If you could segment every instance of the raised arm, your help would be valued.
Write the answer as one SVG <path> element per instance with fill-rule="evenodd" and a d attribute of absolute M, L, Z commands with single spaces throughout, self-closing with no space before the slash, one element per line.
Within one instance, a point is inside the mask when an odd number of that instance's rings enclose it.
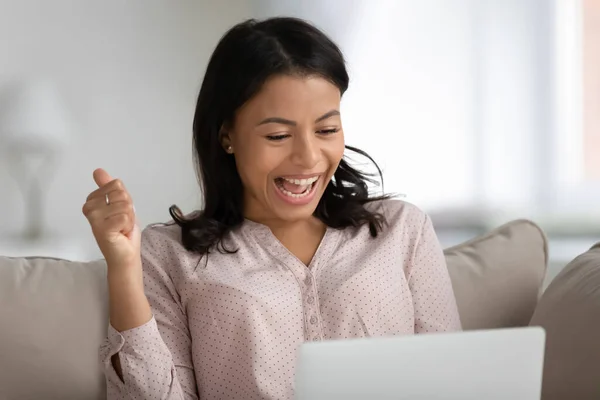
<path fill-rule="evenodd" d="M 150 229 L 141 234 L 136 222 L 131 197 L 120 180 L 111 178 L 104 170 L 94 170 L 94 178 L 99 187 L 87 197 L 82 211 L 90 223 L 95 238 L 107 262 L 107 275 L 109 290 L 110 321 L 107 338 L 100 350 L 100 357 L 105 369 L 108 399 L 150 399 L 189 400 L 198 399 L 191 358 L 191 345 L 185 313 L 178 300 L 177 292 L 164 266 L 171 262 L 163 237 Z"/>

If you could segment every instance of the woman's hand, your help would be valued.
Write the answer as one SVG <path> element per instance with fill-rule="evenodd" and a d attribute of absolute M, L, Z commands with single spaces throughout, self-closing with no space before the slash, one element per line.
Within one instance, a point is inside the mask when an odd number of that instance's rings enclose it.
<path fill-rule="evenodd" d="M 104 256 L 107 263 L 107 271 L 109 295 L 109 308 L 111 325 L 119 332 L 141 326 L 152 318 L 151 310 L 144 292 L 140 247 L 141 243 L 141 233 L 136 221 L 132 200 L 123 183 L 117 179 L 113 179 L 104 169 L 96 169 L 93 174 L 98 189 L 90 193 L 82 210 L 91 225 L 92 231 L 100 249 Z"/>
<path fill-rule="evenodd" d="M 104 169 L 97 169 L 92 173 L 98 189 L 89 194 L 82 210 L 91 225 L 92 231 L 98 245 L 108 265 L 108 274 L 133 272 L 138 274 L 142 271 L 129 271 L 133 269 L 141 268 L 140 246 L 141 236 L 140 230 L 136 222 L 135 213 L 131 197 L 120 179 L 113 179 Z"/>

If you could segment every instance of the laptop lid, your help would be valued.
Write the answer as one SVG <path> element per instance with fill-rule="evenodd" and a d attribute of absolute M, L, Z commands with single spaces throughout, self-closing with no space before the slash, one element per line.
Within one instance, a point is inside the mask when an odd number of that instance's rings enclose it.
<path fill-rule="evenodd" d="M 502 399 L 539 400 L 541 395 L 545 334 L 544 329 L 537 327 L 516 328 L 448 333 L 436 333 L 405 336 L 313 342 L 303 344 L 300 349 L 296 374 L 295 391 L 297 400 L 347 400 L 454 399 L 498 400 Z"/>

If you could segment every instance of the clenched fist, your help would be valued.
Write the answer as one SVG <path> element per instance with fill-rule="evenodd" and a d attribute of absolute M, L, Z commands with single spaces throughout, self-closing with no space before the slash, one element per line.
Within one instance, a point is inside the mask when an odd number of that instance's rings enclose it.
<path fill-rule="evenodd" d="M 104 169 L 96 169 L 93 173 L 93 177 L 99 188 L 88 195 L 82 211 L 90 223 L 94 237 L 107 263 L 109 270 L 118 269 L 123 272 L 132 268 L 141 268 L 140 253 L 140 245 L 141 237 L 140 230 L 136 222 L 132 199 L 122 182 L 118 179 L 113 179 Z"/>

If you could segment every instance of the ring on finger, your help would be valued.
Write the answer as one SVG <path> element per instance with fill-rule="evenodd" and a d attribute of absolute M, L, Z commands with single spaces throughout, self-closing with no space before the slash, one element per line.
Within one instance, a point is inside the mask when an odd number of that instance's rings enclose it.
<path fill-rule="evenodd" d="M 110 201 L 108 193 L 106 193 L 105 196 L 105 202 L 107 206 L 110 205 Z"/>

